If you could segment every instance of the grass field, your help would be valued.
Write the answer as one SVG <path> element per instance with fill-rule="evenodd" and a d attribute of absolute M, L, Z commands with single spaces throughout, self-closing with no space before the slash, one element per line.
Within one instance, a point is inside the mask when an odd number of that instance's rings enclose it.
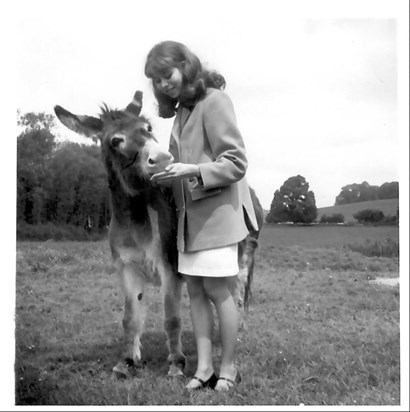
<path fill-rule="evenodd" d="M 121 335 L 122 302 L 106 242 L 26 242 L 17 244 L 15 400 L 18 405 L 300 405 L 400 405 L 400 367 L 399 288 L 374 284 L 371 280 L 381 277 L 398 277 L 398 257 L 365 256 L 345 245 L 393 242 L 398 240 L 398 227 L 288 227 L 264 226 L 258 251 L 251 304 L 246 325 L 241 331 L 237 359 L 243 382 L 228 394 L 209 391 L 192 394 L 183 392 L 184 382 L 168 380 L 165 375 L 167 370 L 165 336 L 162 330 L 162 308 L 159 290 L 150 288 L 145 334 L 142 339 L 145 364 L 135 379 L 122 381 L 113 377 L 110 371 L 118 360 Z M 188 358 L 186 376 L 192 376 L 196 363 L 196 355 L 188 307 L 188 298 L 184 287 L 183 304 L 183 349 Z M 215 358 L 219 360 L 220 342 L 215 340 Z"/>

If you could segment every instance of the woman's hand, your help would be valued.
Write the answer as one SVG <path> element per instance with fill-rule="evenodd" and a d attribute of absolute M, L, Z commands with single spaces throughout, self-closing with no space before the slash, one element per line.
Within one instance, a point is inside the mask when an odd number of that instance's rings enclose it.
<path fill-rule="evenodd" d="M 176 163 L 167 166 L 164 171 L 153 175 L 150 180 L 155 182 L 159 184 L 169 184 L 175 181 L 183 179 L 183 178 L 198 177 L 200 176 L 199 166 L 194 164 Z"/>

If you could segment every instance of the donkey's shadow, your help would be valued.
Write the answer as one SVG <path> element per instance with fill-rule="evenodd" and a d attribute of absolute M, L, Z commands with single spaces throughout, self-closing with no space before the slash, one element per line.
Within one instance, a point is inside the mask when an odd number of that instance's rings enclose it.
<path fill-rule="evenodd" d="M 118 338 L 107 343 L 102 342 L 97 344 L 81 348 L 77 348 L 71 354 L 70 359 L 66 358 L 66 362 L 72 362 L 72 367 L 69 368 L 79 372 L 86 371 L 92 375 L 103 373 L 111 374 L 113 367 L 118 361 L 122 354 L 122 338 Z M 156 377 L 166 376 L 168 371 L 168 364 L 167 360 L 169 353 L 166 342 L 166 336 L 165 332 L 147 331 L 142 335 L 141 341 L 142 345 L 141 352 L 142 358 L 141 362 L 134 367 L 134 375 L 138 376 L 146 371 L 148 371 Z M 197 354 L 196 350 L 194 333 L 191 331 L 186 331 L 182 333 L 182 339 L 183 351 L 187 358 L 187 363 L 184 372 L 185 376 L 189 376 L 195 372 Z M 64 360 L 55 356 L 48 360 L 53 363 L 59 363 Z"/>

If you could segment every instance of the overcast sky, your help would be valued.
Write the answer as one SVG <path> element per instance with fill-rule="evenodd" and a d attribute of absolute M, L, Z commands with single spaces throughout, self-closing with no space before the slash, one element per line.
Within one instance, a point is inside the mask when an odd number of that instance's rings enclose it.
<path fill-rule="evenodd" d="M 394 2 L 328 1 L 214 1 L 78 1 L 24 1 L 17 14 L 16 49 L 17 107 L 24 111 L 43 111 L 51 113 L 54 105 L 59 104 L 77 114 L 98 114 L 100 102 L 119 108 L 125 107 L 137 88 L 144 91 L 144 112 L 153 122 L 155 132 L 160 142 L 167 146 L 172 120 L 158 119 L 149 82 L 143 75 L 145 58 L 151 47 L 159 41 L 170 39 L 185 43 L 199 56 L 205 65 L 221 72 L 227 80 L 226 92 L 231 96 L 247 149 L 249 161 L 248 180 L 256 190 L 264 208 L 269 209 L 275 191 L 290 177 L 299 174 L 305 177 L 315 194 L 317 207 L 332 206 L 343 185 L 365 181 L 374 185 L 399 180 L 398 85 L 398 12 Z M 71 138 L 72 134 L 62 127 L 59 132 L 63 138 Z"/>

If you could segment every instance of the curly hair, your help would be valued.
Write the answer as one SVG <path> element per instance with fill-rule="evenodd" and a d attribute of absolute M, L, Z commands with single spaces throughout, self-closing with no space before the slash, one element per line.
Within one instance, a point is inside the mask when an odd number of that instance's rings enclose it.
<path fill-rule="evenodd" d="M 196 103 L 200 99 L 205 95 L 208 88 L 224 89 L 226 84 L 224 77 L 217 72 L 204 69 L 198 57 L 189 50 L 184 44 L 173 41 L 164 41 L 155 45 L 148 54 L 145 67 L 145 75 L 152 80 L 158 77 L 164 77 L 168 75 L 172 69 L 176 68 L 181 72 L 183 85 L 181 95 L 175 99 L 161 92 L 158 88 L 155 81 L 152 81 L 153 91 L 158 104 L 158 108 L 159 116 L 163 118 L 170 118 L 175 115 L 178 102 L 182 105 L 188 108 L 192 108 Z"/>

